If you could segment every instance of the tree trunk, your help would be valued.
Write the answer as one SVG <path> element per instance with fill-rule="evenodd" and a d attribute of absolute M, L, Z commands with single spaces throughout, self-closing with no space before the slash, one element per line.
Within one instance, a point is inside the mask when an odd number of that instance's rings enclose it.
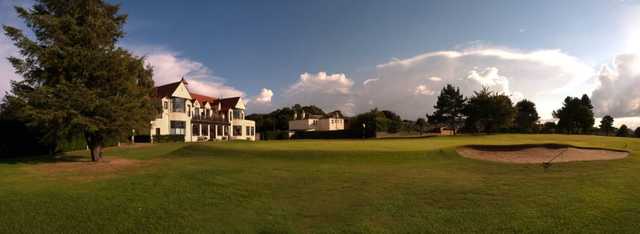
<path fill-rule="evenodd" d="M 97 134 L 86 133 L 85 135 L 87 144 L 90 150 L 91 154 L 91 158 L 93 162 L 101 161 L 102 157 L 102 153 L 103 139 L 104 139 L 101 135 Z"/>
<path fill-rule="evenodd" d="M 97 145 L 93 147 L 90 147 L 92 161 L 95 162 L 100 161 L 102 158 L 102 147 L 98 145 Z"/>

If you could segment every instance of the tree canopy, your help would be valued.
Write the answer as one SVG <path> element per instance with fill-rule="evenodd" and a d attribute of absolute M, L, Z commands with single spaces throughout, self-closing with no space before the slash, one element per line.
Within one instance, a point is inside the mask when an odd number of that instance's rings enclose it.
<path fill-rule="evenodd" d="M 614 124 L 614 118 L 608 115 L 606 115 L 601 119 L 599 128 L 607 136 L 614 131 L 613 122 Z"/>
<path fill-rule="evenodd" d="M 553 117 L 559 119 L 557 126 L 559 130 L 568 133 L 590 133 L 595 122 L 593 111 L 593 107 L 588 96 L 586 94 L 581 97 L 583 98 L 571 97 L 566 97 L 563 104 L 563 107 L 553 112 Z"/>
<path fill-rule="evenodd" d="M 623 125 L 625 124 L 621 125 L 616 134 L 616 136 L 621 137 L 627 137 L 631 134 L 629 132 L 630 130 L 627 125 Z"/>
<path fill-rule="evenodd" d="M 441 91 L 438 97 L 436 105 L 434 106 L 435 112 L 431 115 L 427 115 L 428 122 L 435 125 L 444 125 L 451 128 L 455 129 L 459 128 L 463 120 L 463 113 L 465 106 L 466 101 L 465 97 L 461 94 L 460 89 L 449 84 L 447 84 Z"/>
<path fill-rule="evenodd" d="M 514 122 L 514 127 L 520 132 L 525 132 L 529 133 L 535 131 L 540 118 L 537 111 L 534 103 L 530 101 L 525 99 L 517 103 L 515 107 L 516 111 Z"/>
<path fill-rule="evenodd" d="M 16 7 L 18 15 L 33 33 L 33 39 L 19 29 L 9 26 L 3 26 L 5 33 L 20 50 L 21 58 L 11 56 L 9 60 L 17 72 L 23 77 L 22 81 L 12 83 L 12 92 L 6 96 L 6 103 L 20 108 L 19 117 L 43 132 L 42 141 L 52 142 L 77 134 L 83 135 L 90 149 L 93 161 L 100 160 L 105 139 L 112 137 L 121 137 L 129 133 L 133 129 L 148 129 L 149 121 L 155 116 L 156 106 L 153 101 L 152 92 L 154 86 L 151 68 L 144 66 L 144 59 L 133 55 L 126 50 L 117 46 L 117 42 L 125 35 L 123 29 L 127 16 L 119 13 L 119 7 L 99 0 L 38 0 L 31 9 Z"/>
<path fill-rule="evenodd" d="M 465 129 L 478 132 L 495 132 L 501 129 L 512 127 L 515 111 L 512 102 L 508 96 L 490 91 L 486 88 L 484 88 L 480 91 L 475 92 L 473 96 L 469 99 L 463 113 L 467 116 L 465 123 Z"/>

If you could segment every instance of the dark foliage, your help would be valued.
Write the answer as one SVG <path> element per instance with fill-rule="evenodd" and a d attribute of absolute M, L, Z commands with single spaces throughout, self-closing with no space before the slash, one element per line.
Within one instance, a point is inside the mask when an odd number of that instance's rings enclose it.
<path fill-rule="evenodd" d="M 621 137 L 627 137 L 631 135 L 630 130 L 625 124 L 621 125 L 616 134 L 616 136 Z"/>
<path fill-rule="evenodd" d="M 586 94 L 581 97 L 583 98 L 571 97 L 565 98 L 562 108 L 553 112 L 553 117 L 559 119 L 557 126 L 558 130 L 565 133 L 578 134 L 583 134 L 592 132 L 593 126 L 595 122 L 593 111 L 593 107 L 588 96 Z"/>
<path fill-rule="evenodd" d="M 127 19 L 126 15 L 119 14 L 119 6 L 106 3 L 100 0 L 38 0 L 31 9 L 16 7 L 18 15 L 32 32 L 35 39 L 33 40 L 16 27 L 4 26 L 5 33 L 20 50 L 21 58 L 10 57 L 9 61 L 24 80 L 12 83 L 12 91 L 7 97 L 8 104 L 20 109 L 17 117 L 41 133 L 38 137 L 41 143 L 48 145 L 59 145 L 59 141 L 80 135 L 84 137 L 91 151 L 92 160 L 96 161 L 102 159 L 102 147 L 106 145 L 107 139 L 116 139 L 128 135 L 131 130 L 148 128 L 149 122 L 155 115 L 156 108 L 152 98 L 153 82 L 151 69 L 144 66 L 144 59 L 133 55 L 116 44 L 124 35 L 123 27 Z"/>
<path fill-rule="evenodd" d="M 516 111 L 514 122 L 514 127 L 518 132 L 525 133 L 529 133 L 537 131 L 538 122 L 540 118 L 537 112 L 536 107 L 534 103 L 530 101 L 525 99 L 517 103 L 515 107 Z"/>
<path fill-rule="evenodd" d="M 436 105 L 434 106 L 435 112 L 431 115 L 426 116 L 430 124 L 449 127 L 454 129 L 458 129 L 464 120 L 463 116 L 463 112 L 465 107 L 466 100 L 458 88 L 451 85 L 447 84 L 442 90 L 438 97 Z"/>
<path fill-rule="evenodd" d="M 474 96 L 469 99 L 466 106 L 465 105 L 464 113 L 467 117 L 465 123 L 465 130 L 472 132 L 478 132 L 491 133 L 507 129 L 511 127 L 514 120 L 515 110 L 509 97 L 503 94 L 499 94 L 492 92 L 485 88 L 480 91 L 475 92 Z"/>
<path fill-rule="evenodd" d="M 599 125 L 600 130 L 604 135 L 609 136 L 614 130 L 613 124 L 614 122 L 614 118 L 608 115 L 605 115 L 600 122 L 600 127 Z"/>

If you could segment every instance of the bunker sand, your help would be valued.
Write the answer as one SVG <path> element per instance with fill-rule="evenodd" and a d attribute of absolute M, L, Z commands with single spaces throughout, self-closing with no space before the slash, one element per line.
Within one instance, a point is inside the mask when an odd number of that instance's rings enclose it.
<path fill-rule="evenodd" d="M 630 154 L 625 151 L 590 148 L 583 148 L 561 145 L 526 145 L 504 146 L 487 146 L 475 145 L 461 147 L 457 149 L 458 154 L 464 157 L 473 159 L 490 161 L 507 163 L 524 164 L 533 164 L 549 162 L 551 161 L 555 163 L 562 162 L 585 161 L 610 160 L 621 159 L 626 157 Z"/>

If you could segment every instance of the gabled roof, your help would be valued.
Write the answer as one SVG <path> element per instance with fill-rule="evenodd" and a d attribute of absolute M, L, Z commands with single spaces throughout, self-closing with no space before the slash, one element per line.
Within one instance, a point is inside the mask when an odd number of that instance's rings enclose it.
<path fill-rule="evenodd" d="M 159 98 L 170 97 L 179 86 L 182 81 L 183 80 L 176 82 L 160 86 L 156 87 L 155 88 L 155 94 L 157 98 Z"/>
<path fill-rule="evenodd" d="M 197 101 L 203 104 L 208 102 L 211 105 L 216 105 L 221 104 L 221 109 L 226 111 L 227 110 L 236 108 L 241 100 L 241 97 L 235 97 L 219 99 L 204 95 L 188 92 L 192 99 Z M 182 83 L 187 84 L 186 80 L 182 79 L 180 81 L 156 87 L 155 88 L 155 93 L 157 98 L 171 97 L 176 90 L 180 85 Z"/>
<path fill-rule="evenodd" d="M 221 109 L 223 110 L 227 110 L 235 108 L 240 100 L 240 97 L 233 97 L 231 98 L 227 98 L 215 100 L 217 101 L 213 103 L 216 104 L 221 103 Z"/>

